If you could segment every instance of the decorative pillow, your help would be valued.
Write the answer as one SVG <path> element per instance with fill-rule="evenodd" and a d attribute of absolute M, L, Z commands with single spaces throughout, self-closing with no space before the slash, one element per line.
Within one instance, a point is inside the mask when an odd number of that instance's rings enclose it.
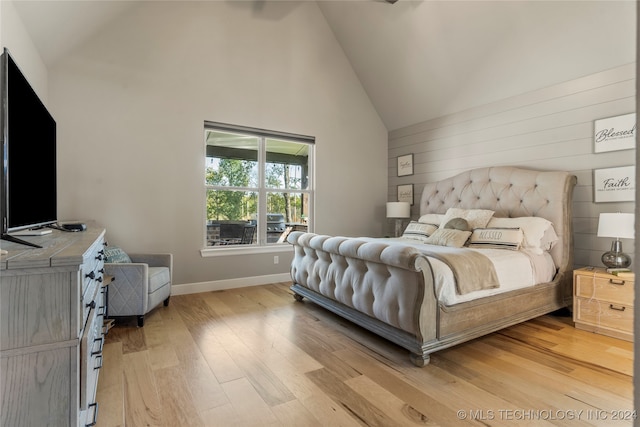
<path fill-rule="evenodd" d="M 559 239 L 555 231 L 551 222 L 544 218 L 538 217 L 527 217 L 505 218 L 494 217 L 489 222 L 488 227 L 511 228 L 518 228 L 522 229 L 524 237 L 522 243 L 521 248 L 533 251 L 535 253 L 540 254 L 551 249 Z"/>
<path fill-rule="evenodd" d="M 442 222 L 442 221 L 445 216 L 444 214 L 424 214 L 426 215 L 422 215 L 419 219 L 418 222 L 424 223 L 435 224 L 439 226 Z"/>
<path fill-rule="evenodd" d="M 434 231 L 438 229 L 438 225 L 432 224 L 421 223 L 416 221 L 411 221 L 406 228 L 403 233 L 402 237 L 407 239 L 418 240 L 424 242 Z"/>
<path fill-rule="evenodd" d="M 454 247 L 458 248 L 463 247 L 471 234 L 471 231 L 464 231 L 453 229 L 438 228 L 430 237 L 426 239 L 425 243 L 434 245 Z"/>
<path fill-rule="evenodd" d="M 454 218 L 450 220 L 444 225 L 445 230 L 446 229 L 454 229 L 464 231 L 471 231 L 469 224 L 466 219 L 460 218 Z"/>
<path fill-rule="evenodd" d="M 495 212 L 491 210 L 475 209 L 471 209 L 449 208 L 446 213 L 444 218 L 441 223 L 441 228 L 443 228 L 443 224 L 447 224 L 448 221 L 454 218 L 463 218 L 468 222 L 470 229 L 481 228 L 486 227 L 489 221 Z"/>
<path fill-rule="evenodd" d="M 523 231 L 519 228 L 481 228 L 473 230 L 473 231 L 469 241 L 469 248 L 492 248 L 501 249 L 518 250 L 523 240 Z"/>
<path fill-rule="evenodd" d="M 120 248 L 116 246 L 106 246 L 104 250 L 104 254 L 107 262 L 112 263 L 130 263 L 132 262 L 130 258 L 127 253 Z"/>

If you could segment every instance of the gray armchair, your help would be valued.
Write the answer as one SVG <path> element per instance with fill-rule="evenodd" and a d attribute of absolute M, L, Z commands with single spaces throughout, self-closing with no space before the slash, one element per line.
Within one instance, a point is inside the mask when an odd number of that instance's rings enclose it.
<path fill-rule="evenodd" d="M 107 259 L 105 263 L 105 274 L 114 278 L 108 286 L 108 300 L 107 313 L 109 317 L 132 316 L 137 316 L 138 327 L 144 326 L 144 316 L 162 302 L 168 307 L 171 292 L 172 274 L 172 254 L 124 254 L 124 259 L 121 254 L 111 257 L 107 251 Z"/>

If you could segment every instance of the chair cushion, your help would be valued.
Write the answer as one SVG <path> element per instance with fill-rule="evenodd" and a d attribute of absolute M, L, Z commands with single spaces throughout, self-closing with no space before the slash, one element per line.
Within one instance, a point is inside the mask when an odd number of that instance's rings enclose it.
<path fill-rule="evenodd" d="M 156 291 L 166 285 L 170 283 L 170 272 L 168 267 L 148 267 L 148 276 L 149 282 L 148 293 L 152 293 Z"/>

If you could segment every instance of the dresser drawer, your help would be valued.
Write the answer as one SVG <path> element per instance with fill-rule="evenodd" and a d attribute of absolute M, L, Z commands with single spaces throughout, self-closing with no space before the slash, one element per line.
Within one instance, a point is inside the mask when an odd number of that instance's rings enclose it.
<path fill-rule="evenodd" d="M 103 315 L 97 307 L 102 305 L 102 293 L 100 289 L 96 289 L 96 293 L 93 298 L 96 303 L 96 308 L 90 310 L 88 319 L 80 345 L 80 409 L 84 410 L 89 408 L 90 405 L 95 402 L 95 394 L 97 385 L 99 370 L 102 364 L 102 350 L 104 342 L 104 336 L 102 332 L 104 319 Z"/>
<path fill-rule="evenodd" d="M 619 278 L 611 276 L 601 276 L 585 274 L 579 274 L 575 276 L 575 296 L 590 299 L 597 299 L 622 304 L 628 303 L 633 301 L 633 296 L 634 280 Z"/>

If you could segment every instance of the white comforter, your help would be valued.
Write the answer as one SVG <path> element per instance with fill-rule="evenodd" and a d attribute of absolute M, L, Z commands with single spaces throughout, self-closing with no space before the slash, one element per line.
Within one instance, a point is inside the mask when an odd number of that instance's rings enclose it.
<path fill-rule="evenodd" d="M 456 294 L 455 280 L 451 270 L 444 262 L 429 256 L 436 285 L 436 291 L 439 301 L 446 305 L 451 305 L 534 285 L 551 281 L 555 274 L 556 268 L 549 253 L 537 254 L 530 251 L 522 250 L 488 249 L 472 249 L 485 255 L 493 262 L 500 284 L 499 288 L 471 292 L 463 295 Z M 406 244 L 410 244 L 418 249 L 430 246 L 399 238 L 397 239 L 387 239 Z"/>

